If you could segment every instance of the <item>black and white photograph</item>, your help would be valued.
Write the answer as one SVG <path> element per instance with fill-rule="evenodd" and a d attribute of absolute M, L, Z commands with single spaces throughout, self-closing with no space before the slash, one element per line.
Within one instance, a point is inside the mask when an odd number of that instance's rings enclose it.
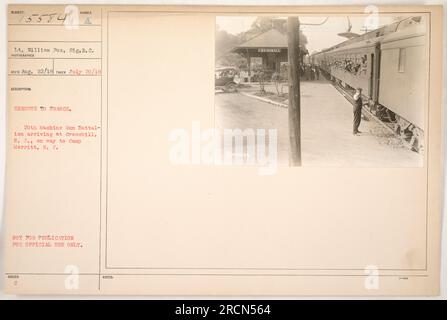
<path fill-rule="evenodd" d="M 278 165 L 297 166 L 386 167 L 420 167 L 424 165 L 426 114 L 428 107 L 428 18 L 425 14 L 410 15 L 376 14 L 370 15 L 304 16 L 216 16 L 215 71 L 215 127 L 220 130 L 239 130 L 243 133 L 263 130 L 271 141 L 270 132 L 274 133 L 275 144 L 269 146 L 276 149 Z M 248 137 L 245 143 L 245 153 L 250 151 Z"/>

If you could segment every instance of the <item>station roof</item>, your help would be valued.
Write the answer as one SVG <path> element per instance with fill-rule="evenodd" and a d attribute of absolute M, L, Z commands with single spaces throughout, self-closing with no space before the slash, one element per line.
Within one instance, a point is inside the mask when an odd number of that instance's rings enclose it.
<path fill-rule="evenodd" d="M 241 44 L 235 47 L 235 49 L 242 48 L 246 49 L 247 48 L 287 48 L 288 46 L 287 37 L 288 36 L 275 29 L 272 29 L 260 34 Z"/>

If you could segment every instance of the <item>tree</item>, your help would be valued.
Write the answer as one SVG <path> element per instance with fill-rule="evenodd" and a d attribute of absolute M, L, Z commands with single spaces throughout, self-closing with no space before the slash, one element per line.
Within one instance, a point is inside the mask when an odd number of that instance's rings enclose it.
<path fill-rule="evenodd" d="M 261 65 L 257 65 L 254 69 L 255 75 L 259 83 L 260 88 L 260 92 L 261 94 L 265 94 L 266 93 L 265 89 L 266 73 L 263 66 Z"/>
<path fill-rule="evenodd" d="M 240 68 L 247 68 L 247 63 L 246 58 L 232 52 L 231 51 L 234 47 L 253 38 L 262 33 L 274 28 L 284 34 L 287 32 L 287 20 L 285 19 L 274 17 L 263 17 L 257 17 L 248 30 L 235 35 L 229 33 L 224 30 L 220 29 L 217 24 L 215 42 L 216 62 L 222 65 L 234 66 Z M 307 44 L 307 39 L 300 29 L 300 43 L 303 51 L 305 51 L 305 47 Z"/>
<path fill-rule="evenodd" d="M 274 28 L 284 34 L 288 33 L 287 32 L 287 20 L 282 18 L 274 17 L 265 17 L 259 17 L 252 23 L 251 28 L 244 33 L 244 36 L 246 40 L 261 33 L 262 33 Z M 300 44 L 304 49 L 308 42 L 306 37 L 300 29 Z"/>
<path fill-rule="evenodd" d="M 289 64 L 287 63 L 282 63 L 280 68 L 280 72 L 276 72 L 272 75 L 272 79 L 274 82 L 277 93 L 279 95 L 283 94 L 283 83 L 287 81 L 288 81 L 288 72 Z"/>

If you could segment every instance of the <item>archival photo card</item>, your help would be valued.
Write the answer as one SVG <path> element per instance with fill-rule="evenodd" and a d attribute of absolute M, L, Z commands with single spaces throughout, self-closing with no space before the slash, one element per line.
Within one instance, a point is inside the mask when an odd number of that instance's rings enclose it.
<path fill-rule="evenodd" d="M 442 187 L 442 32 L 443 12 L 441 6 L 143 6 L 85 5 L 9 5 L 8 10 L 8 54 L 5 224 L 1 242 L 4 253 L 4 283 L 8 294 L 43 294 L 252 296 L 343 295 L 353 296 L 438 295 L 440 286 Z"/>

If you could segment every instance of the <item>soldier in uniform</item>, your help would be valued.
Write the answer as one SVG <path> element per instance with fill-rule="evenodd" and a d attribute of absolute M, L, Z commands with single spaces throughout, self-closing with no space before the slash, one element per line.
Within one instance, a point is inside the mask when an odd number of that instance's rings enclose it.
<path fill-rule="evenodd" d="M 362 112 L 363 102 L 361 94 L 362 90 L 361 88 L 357 88 L 353 98 L 354 98 L 353 120 L 353 134 L 355 135 L 359 135 L 357 134 L 361 133 L 358 128 L 359 128 L 361 121 Z"/>
<path fill-rule="evenodd" d="M 315 79 L 318 80 L 319 80 L 320 75 L 319 66 L 314 66 L 315 75 Z"/>

